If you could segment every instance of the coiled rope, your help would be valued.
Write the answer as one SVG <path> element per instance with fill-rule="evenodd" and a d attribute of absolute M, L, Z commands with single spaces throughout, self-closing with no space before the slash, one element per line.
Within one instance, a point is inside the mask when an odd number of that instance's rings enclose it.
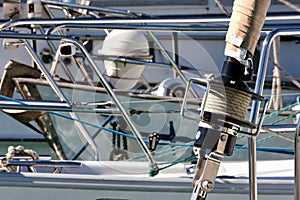
<path fill-rule="evenodd" d="M 226 116 L 232 117 L 242 121 L 245 119 L 251 98 L 251 94 L 243 91 L 225 86 L 225 88 L 223 85 L 216 83 L 211 83 L 211 87 L 207 97 L 207 101 L 205 107 L 204 112 L 207 112 L 215 114 L 220 114 Z"/>
<path fill-rule="evenodd" d="M 29 156 L 34 160 L 39 160 L 39 155 L 34 151 L 30 149 L 26 149 L 22 146 L 16 146 L 18 147 L 10 146 L 8 148 L 8 152 L 7 152 L 5 157 L 0 160 L 0 171 L 3 172 L 16 172 L 18 171 L 18 167 L 16 166 L 9 166 L 8 163 L 9 160 L 13 160 L 14 159 L 16 155 L 21 156 Z M 33 167 L 29 167 L 29 169 L 31 172 L 35 172 L 35 170 Z"/>

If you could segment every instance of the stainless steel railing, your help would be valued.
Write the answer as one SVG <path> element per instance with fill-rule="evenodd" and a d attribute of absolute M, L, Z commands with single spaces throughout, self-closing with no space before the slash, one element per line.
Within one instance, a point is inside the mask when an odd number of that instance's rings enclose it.
<path fill-rule="evenodd" d="M 75 4 L 68 3 L 62 2 L 53 1 L 45 0 L 41 0 L 42 4 L 47 12 L 48 15 L 53 17 L 54 16 L 52 12 L 50 11 L 51 7 L 52 9 L 63 10 L 67 8 L 70 9 L 78 9 L 87 10 L 87 15 L 89 15 L 93 17 L 98 17 L 98 15 L 93 12 L 110 14 L 114 14 L 122 16 L 135 18 L 144 14 L 140 13 L 133 12 L 129 10 L 116 9 L 106 8 L 100 7 Z"/>
<path fill-rule="evenodd" d="M 268 60 L 272 43 L 276 37 L 283 36 L 293 36 L 300 35 L 300 31 L 299 27 L 294 29 L 276 29 L 270 32 L 266 37 L 263 43 L 261 52 L 259 65 L 255 88 L 253 92 L 259 95 L 262 95 L 267 69 L 268 64 Z M 248 141 L 249 151 L 248 149 L 249 161 L 249 176 L 250 196 L 250 200 L 257 200 L 257 188 L 256 165 L 256 138 L 254 134 L 252 138 L 251 136 Z M 250 119 L 254 124 L 258 119 L 260 107 L 260 102 L 253 102 L 250 115 Z"/>
<path fill-rule="evenodd" d="M 295 176 L 294 181 L 294 198 L 295 200 L 299 200 L 300 198 L 300 117 L 296 126 L 295 137 L 295 142 L 294 146 L 295 150 L 295 154 L 294 159 L 295 159 L 294 168 L 294 172 Z"/>
<path fill-rule="evenodd" d="M 55 81 L 43 63 L 33 50 L 28 41 L 29 40 L 58 40 L 64 42 L 68 42 L 74 44 L 82 53 L 87 60 L 94 72 L 98 77 L 101 83 L 111 97 L 113 102 L 121 113 L 129 127 L 132 131 L 142 149 L 146 155 L 150 163 L 151 171 L 157 171 L 158 169 L 156 162 L 147 146 L 143 140 L 139 132 L 134 125 L 128 114 L 124 108 L 109 84 L 105 79 L 86 49 L 85 48 L 82 43 L 74 39 L 62 36 L 41 35 L 37 34 L 33 35 L 29 34 L 2 33 L 0 34 L 0 38 L 14 38 L 23 41 L 27 48 L 29 53 L 33 58 L 37 65 L 44 74 L 45 78 L 49 81 L 49 83 L 52 88 L 61 99 L 62 101 L 68 103 L 69 107 L 70 104 L 59 87 L 57 85 Z M 86 138 L 92 146 L 93 145 L 97 149 L 92 139 L 87 132 Z M 83 133 L 85 132 L 83 126 L 78 123 L 78 126 L 83 129 Z M 96 159 L 98 159 L 99 155 L 96 155 Z M 76 114 L 72 112 L 71 114 Z"/>

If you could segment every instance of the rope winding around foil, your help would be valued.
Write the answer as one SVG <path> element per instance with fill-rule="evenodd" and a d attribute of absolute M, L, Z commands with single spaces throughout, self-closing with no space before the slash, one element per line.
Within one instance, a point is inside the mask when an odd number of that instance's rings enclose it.
<path fill-rule="evenodd" d="M 29 156 L 34 160 L 39 160 L 39 156 L 38 155 L 35 151 L 28 149 L 24 149 L 24 147 L 23 146 L 19 146 L 15 147 L 11 146 L 9 147 L 8 148 L 8 152 L 7 152 L 5 157 L 0 160 L 0 171 L 3 172 L 17 172 L 17 166 L 8 166 L 7 163 L 8 160 L 13 160 L 15 156 L 15 155 L 24 156 Z M 29 167 L 32 172 L 34 172 L 35 171 L 33 167 Z"/>
<path fill-rule="evenodd" d="M 244 91 L 236 89 L 221 85 L 221 84 L 212 83 L 210 88 L 210 92 L 208 93 L 206 105 L 204 110 L 205 112 L 209 112 L 214 114 L 218 114 L 231 117 L 240 120 L 244 120 L 246 116 L 248 107 L 251 99 L 251 94 L 248 93 Z"/>

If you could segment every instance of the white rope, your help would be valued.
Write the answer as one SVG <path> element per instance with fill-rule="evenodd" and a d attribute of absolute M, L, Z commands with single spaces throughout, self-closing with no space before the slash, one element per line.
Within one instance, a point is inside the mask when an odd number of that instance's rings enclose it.
<path fill-rule="evenodd" d="M 269 107 L 267 108 L 270 109 L 272 105 L 274 109 L 275 110 L 279 110 L 281 109 L 283 105 L 282 100 L 281 79 L 280 72 L 280 68 L 279 70 L 280 64 L 279 51 L 280 37 L 279 37 L 275 39 L 273 44 L 274 60 L 273 78 L 272 83 L 272 87 Z"/>
<path fill-rule="evenodd" d="M 5 172 L 16 172 L 18 171 L 18 167 L 16 166 L 8 166 L 7 163 L 8 160 L 12 160 L 14 159 L 16 155 L 23 156 L 29 156 L 34 160 L 39 160 L 39 158 L 38 154 L 34 151 L 30 149 L 24 149 L 24 147 L 23 146 L 19 146 L 15 147 L 11 146 L 9 147 L 8 148 L 8 152 L 7 152 L 5 157 L 0 160 L 0 171 Z M 35 172 L 35 169 L 32 167 L 28 167 L 32 170 L 31 171 Z"/>
<path fill-rule="evenodd" d="M 239 90 L 232 88 L 220 85 L 221 84 L 212 84 L 208 95 L 207 100 L 204 111 L 207 112 L 218 114 L 235 118 L 239 120 L 243 120 L 245 119 L 250 102 L 251 98 L 251 94 L 248 93 L 241 90 Z"/>

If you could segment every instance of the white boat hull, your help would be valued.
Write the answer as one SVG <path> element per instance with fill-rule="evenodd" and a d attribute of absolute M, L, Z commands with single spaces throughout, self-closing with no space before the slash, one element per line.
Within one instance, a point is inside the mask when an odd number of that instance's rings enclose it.
<path fill-rule="evenodd" d="M 18 173 L 0 173 L 0 185 L 1 199 L 15 200 L 19 199 L 42 200 L 40 199 L 55 200 L 61 199 L 84 200 L 148 200 L 159 199 L 164 200 L 185 199 L 189 199 L 192 192 L 191 181 L 192 183 L 192 174 L 185 173 L 185 166 L 181 164 L 162 171 L 155 177 L 149 177 L 146 171 L 148 164 L 139 162 L 134 163 L 128 162 L 99 162 L 90 161 L 83 162 L 81 168 L 64 168 L 60 174 L 45 173 L 30 173 L 26 172 Z M 268 164 L 268 168 L 259 169 L 258 178 L 259 199 L 266 200 L 290 200 L 294 199 L 293 192 L 294 187 L 292 174 L 293 170 L 291 164 L 292 160 L 286 161 L 269 161 L 258 165 L 258 167 Z M 229 199 L 234 200 L 249 199 L 248 179 L 245 175 L 247 169 L 239 168 L 247 164 L 246 162 L 234 163 L 228 163 L 224 162 L 220 170 L 219 175 L 213 192 L 208 194 L 207 200 Z M 236 175 L 230 176 L 221 176 L 226 171 L 232 173 L 234 170 Z M 276 177 L 272 176 L 274 172 L 280 175 Z M 277 172 L 281 169 L 282 171 L 281 175 Z M 237 166 L 233 170 L 231 166 Z M 280 168 L 285 165 L 285 169 Z M 278 164 L 276 168 L 275 162 Z"/>

